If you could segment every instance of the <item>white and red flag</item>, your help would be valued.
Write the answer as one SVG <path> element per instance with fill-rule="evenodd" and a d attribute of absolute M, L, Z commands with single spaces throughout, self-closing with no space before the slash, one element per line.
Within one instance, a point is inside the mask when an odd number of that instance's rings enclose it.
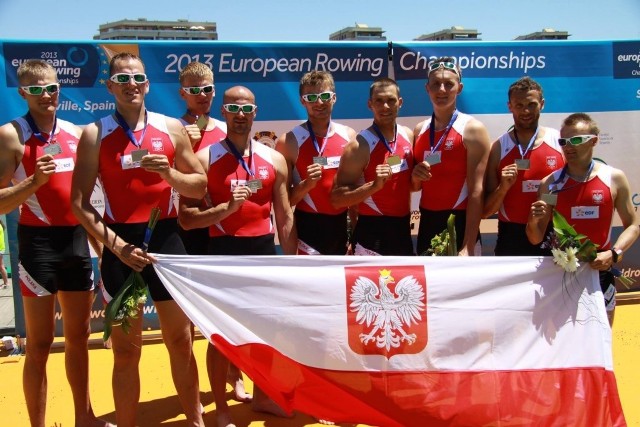
<path fill-rule="evenodd" d="M 159 261 L 154 266 L 170 293 L 204 334 L 274 400 L 288 411 L 297 410 L 321 419 L 384 426 L 625 426 L 613 370 L 610 331 L 596 272 L 585 266 L 572 276 L 547 258 L 519 257 L 232 257 L 155 255 Z"/>

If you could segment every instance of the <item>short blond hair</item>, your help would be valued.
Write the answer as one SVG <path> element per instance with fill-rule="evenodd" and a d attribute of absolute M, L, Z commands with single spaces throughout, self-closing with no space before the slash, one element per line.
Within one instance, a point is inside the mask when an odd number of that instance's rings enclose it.
<path fill-rule="evenodd" d="M 49 63 L 43 60 L 39 59 L 29 59 L 20 65 L 17 70 L 17 74 L 18 80 L 21 85 L 27 83 L 26 80 L 31 77 L 43 78 L 52 72 L 56 77 L 56 82 L 58 81 L 57 76 L 57 70 Z"/>
<path fill-rule="evenodd" d="M 214 81 L 214 76 L 213 72 L 210 67 L 200 62 L 195 61 L 189 63 L 184 68 L 179 75 L 179 82 L 182 84 L 187 77 L 206 78 L 210 78 L 213 83 Z"/>

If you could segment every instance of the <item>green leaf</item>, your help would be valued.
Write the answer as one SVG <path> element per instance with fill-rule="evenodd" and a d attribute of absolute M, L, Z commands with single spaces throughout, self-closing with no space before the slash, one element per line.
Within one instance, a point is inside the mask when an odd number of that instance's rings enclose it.
<path fill-rule="evenodd" d="M 132 272 L 123 285 L 113 298 L 107 305 L 105 309 L 105 316 L 103 338 L 105 342 L 109 337 L 112 331 L 112 326 L 115 318 L 122 304 L 122 301 L 134 285 L 135 281 L 134 274 L 140 274 L 136 272 Z"/>
<path fill-rule="evenodd" d="M 447 220 L 447 228 L 449 240 L 447 250 L 449 256 L 457 256 L 458 252 L 457 243 L 457 238 L 455 226 L 455 215 L 451 213 Z"/>

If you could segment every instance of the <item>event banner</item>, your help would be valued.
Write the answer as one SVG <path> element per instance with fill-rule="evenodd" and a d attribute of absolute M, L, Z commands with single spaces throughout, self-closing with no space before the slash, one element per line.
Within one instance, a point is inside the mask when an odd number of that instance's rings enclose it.
<path fill-rule="evenodd" d="M 237 257 L 157 255 L 155 268 L 169 292 L 203 334 L 286 411 L 298 410 L 319 419 L 382 426 L 407 427 L 467 425 L 625 426 L 612 365 L 611 335 L 597 273 L 585 265 L 575 273 L 567 273 L 549 258 L 521 257 L 341 257 L 335 256 Z"/>
<path fill-rule="evenodd" d="M 224 90 L 236 85 L 245 85 L 255 93 L 258 110 L 253 132 L 261 142 L 272 145 L 277 137 L 307 118 L 299 96 L 299 80 L 307 71 L 322 70 L 331 72 L 336 82 L 337 102 L 333 111 L 333 119 L 353 127 L 357 131 L 369 126 L 373 116 L 367 105 L 369 86 L 376 78 L 390 76 L 398 81 L 404 101 L 398 122 L 411 128 L 433 112 L 425 87 L 428 61 L 441 56 L 452 56 L 462 68 L 463 91 L 458 98 L 458 108 L 484 122 L 495 140 L 513 124 L 507 105 L 507 92 L 510 84 L 522 76 L 531 76 L 543 86 L 545 102 L 540 124 L 558 129 L 564 117 L 573 112 L 588 112 L 597 120 L 602 131 L 595 155 L 603 161 L 626 172 L 631 185 L 632 201 L 636 209 L 640 203 L 640 169 L 636 164 L 640 156 L 640 40 L 610 41 L 418 42 L 304 42 L 130 41 L 115 42 L 93 41 L 24 41 L 0 39 L 0 123 L 5 123 L 25 113 L 25 103 L 18 92 L 17 69 L 26 59 L 37 58 L 48 61 L 56 68 L 62 88 L 58 110 L 60 118 L 82 125 L 114 112 L 115 103 L 105 84 L 109 76 L 109 61 L 117 53 L 127 51 L 142 56 L 151 83 L 146 105 L 150 110 L 176 117 L 184 113 L 184 102 L 179 95 L 179 73 L 189 62 L 199 61 L 210 66 L 215 75 L 216 95 L 211 114 L 219 118 Z M 625 256 L 621 264 L 622 275 L 640 279 L 640 249 L 637 244 Z M 483 254 L 491 255 L 496 230 L 495 220 L 486 220 Z M 412 220 L 416 226 L 419 215 L 415 193 Z M 640 280 L 630 289 L 618 285 L 618 291 L 640 290 Z M 616 216 L 613 238 L 619 233 L 620 224 Z"/>

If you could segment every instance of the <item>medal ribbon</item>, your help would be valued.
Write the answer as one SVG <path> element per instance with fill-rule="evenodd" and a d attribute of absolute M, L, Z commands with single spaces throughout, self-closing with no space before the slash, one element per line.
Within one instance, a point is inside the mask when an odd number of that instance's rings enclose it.
<path fill-rule="evenodd" d="M 589 168 L 586 174 L 583 179 L 575 184 L 568 187 L 563 187 L 560 189 L 556 188 L 552 189 L 553 187 L 557 187 L 557 185 L 565 180 L 568 174 L 568 165 L 564 166 L 558 179 L 549 185 L 550 194 L 554 194 L 563 191 L 576 187 L 586 182 L 594 169 L 595 163 L 592 159 Z"/>
<path fill-rule="evenodd" d="M 242 155 L 228 138 L 224 138 L 231 152 L 239 163 L 247 173 L 249 176 L 254 177 L 255 175 L 253 168 L 253 159 L 252 140 L 249 141 L 249 164 L 245 161 Z"/>
<path fill-rule="evenodd" d="M 523 151 L 522 146 L 517 135 L 517 131 L 516 130 L 514 126 L 513 130 L 515 141 L 520 153 L 522 158 L 524 159 L 534 144 L 536 139 L 539 132 L 539 127 L 537 127 L 535 132 L 531 139 L 530 140 L 526 148 L 523 153 Z"/>
<path fill-rule="evenodd" d="M 456 109 L 453 114 L 451 118 L 449 123 L 445 129 L 442 135 L 438 141 L 435 147 L 433 146 L 433 142 L 435 138 L 435 113 L 432 114 L 429 131 L 430 133 L 430 138 L 431 154 L 438 150 L 440 146 L 445 139 L 457 118 L 458 114 L 458 110 Z"/>
<path fill-rule="evenodd" d="M 146 133 L 147 127 L 147 120 L 148 116 L 145 108 L 144 117 L 144 123 L 142 132 L 140 140 L 138 141 L 135 136 L 134 133 L 129 126 L 122 115 L 116 110 L 114 114 L 117 123 L 124 131 L 131 142 L 138 148 L 140 148 L 144 139 Z"/>
<path fill-rule="evenodd" d="M 331 127 L 331 123 L 330 121 L 329 126 L 327 130 L 327 134 L 323 139 L 323 143 L 321 147 L 319 147 L 316 137 L 315 133 L 313 131 L 312 126 L 310 121 L 307 121 L 307 128 L 310 134 L 310 136 L 314 145 L 319 156 L 323 156 L 322 155 L 326 147 L 327 142 Z"/>
<path fill-rule="evenodd" d="M 392 148 L 389 142 L 388 142 L 383 134 L 380 129 L 375 122 L 374 122 L 372 126 L 374 130 L 380 141 L 382 141 L 389 153 L 389 154 L 393 155 L 395 151 L 397 144 L 397 124 L 394 124 L 394 138 L 392 142 L 393 143 L 393 147 Z"/>
<path fill-rule="evenodd" d="M 48 139 L 45 139 L 35 122 L 30 112 L 26 112 L 25 119 L 30 128 L 31 131 L 36 138 L 43 142 L 50 145 L 54 138 L 57 126 L 57 119 L 54 114 L 54 119 L 52 131 L 49 135 Z"/>

